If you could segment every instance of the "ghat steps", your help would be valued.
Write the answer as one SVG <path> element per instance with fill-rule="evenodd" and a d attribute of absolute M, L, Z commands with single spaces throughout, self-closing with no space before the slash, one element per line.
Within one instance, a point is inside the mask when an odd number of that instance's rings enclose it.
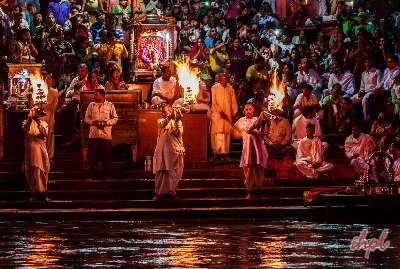
<path fill-rule="evenodd" d="M 124 161 L 112 161 L 113 180 L 86 180 L 87 174 L 82 168 L 81 156 L 79 147 L 73 147 L 58 143 L 56 147 L 55 165 L 50 173 L 49 191 L 48 195 L 51 201 L 47 203 L 36 202 L 32 203 L 24 202 L 30 195 L 21 168 L 22 164 L 17 162 L 0 161 L 0 218 L 37 218 L 106 217 L 162 217 L 231 216 L 257 216 L 268 217 L 291 216 L 318 216 L 320 208 L 309 208 L 303 206 L 303 192 L 314 187 L 345 186 L 351 185 L 354 179 L 354 174 L 339 150 L 329 152 L 328 156 L 335 164 L 335 169 L 330 176 L 316 180 L 305 180 L 289 162 L 270 161 L 270 169 L 266 171 L 266 181 L 260 199 L 249 201 L 245 200 L 246 192 L 243 182 L 243 174 L 238 162 L 226 164 L 220 163 L 199 163 L 186 165 L 183 177 L 178 186 L 177 199 L 172 201 L 154 201 L 154 174 L 144 171 L 143 166 L 130 166 Z M 232 157 L 240 156 L 240 147 L 235 145 Z"/>

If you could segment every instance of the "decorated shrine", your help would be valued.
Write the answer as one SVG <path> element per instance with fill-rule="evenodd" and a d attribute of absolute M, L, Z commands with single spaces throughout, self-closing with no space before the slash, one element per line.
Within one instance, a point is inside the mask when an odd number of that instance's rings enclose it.
<path fill-rule="evenodd" d="M 174 22 L 172 18 L 155 16 L 156 15 L 148 15 L 148 16 L 136 18 L 134 26 L 133 37 L 131 40 L 131 49 L 133 49 L 133 53 L 131 53 L 134 70 L 132 75 L 134 80 L 151 81 L 160 74 L 160 67 L 163 65 L 168 65 L 172 67 L 174 56 L 174 47 L 175 43 L 174 38 Z"/>
<path fill-rule="evenodd" d="M 21 152 L 23 148 L 23 133 L 21 129 L 21 124 L 26 117 L 29 110 L 33 104 L 43 105 L 43 104 L 47 103 L 47 87 L 41 75 L 42 64 L 7 64 L 8 68 L 8 81 L 2 93 L 2 99 L 0 107 L 2 112 L 0 116 L 0 146 L 0 158 L 2 158 L 5 150 L 6 152 L 15 154 L 7 154 L 8 158 L 13 158 L 13 156 L 24 156 Z"/>

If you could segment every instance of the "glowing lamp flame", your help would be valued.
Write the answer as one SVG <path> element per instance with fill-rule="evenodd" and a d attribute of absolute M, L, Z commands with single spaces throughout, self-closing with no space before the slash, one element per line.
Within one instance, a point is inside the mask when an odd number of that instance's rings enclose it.
<path fill-rule="evenodd" d="M 196 96 L 198 95 L 199 91 L 199 85 L 200 79 L 197 74 L 198 74 L 198 69 L 196 68 L 190 67 L 189 60 L 189 58 L 184 58 L 182 62 L 175 62 L 177 69 L 178 82 L 180 86 L 184 89 L 184 100 L 187 95 L 192 95 L 187 97 L 192 100 L 190 101 L 192 102 L 196 102 Z"/>
<path fill-rule="evenodd" d="M 270 111 L 280 109 L 278 110 L 282 109 L 283 105 L 283 101 L 285 97 L 285 86 L 283 82 L 278 80 L 277 77 L 277 73 L 275 70 L 273 73 L 272 85 L 269 96 L 268 97 L 268 108 Z"/>
<path fill-rule="evenodd" d="M 39 103 L 47 103 L 47 99 L 48 91 L 47 85 L 41 76 L 42 75 L 35 73 L 37 74 L 30 74 L 30 80 L 32 87 L 32 99 L 35 104 Z"/>

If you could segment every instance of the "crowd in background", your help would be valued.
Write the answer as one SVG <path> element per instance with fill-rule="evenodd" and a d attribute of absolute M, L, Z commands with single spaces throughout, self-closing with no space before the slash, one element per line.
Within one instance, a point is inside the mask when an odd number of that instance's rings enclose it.
<path fill-rule="evenodd" d="M 217 0 L 213 1 L 195 0 L 157 0 L 129 2 L 125 0 L 93 0 L 89 1 L 63 0 L 52 1 L 46 6 L 38 0 L 18 0 L 13 3 L 6 1 L 0 10 L 0 32 L 1 80 L 6 81 L 6 63 L 18 63 L 37 62 L 44 63 L 47 71 L 53 74 L 60 97 L 73 97 L 75 87 L 86 90 L 102 88 L 109 89 L 126 89 L 125 82 L 129 82 L 131 69 L 128 56 L 130 24 L 134 15 L 153 14 L 175 17 L 176 26 L 175 35 L 176 57 L 190 56 L 191 64 L 201 70 L 200 76 L 209 90 L 218 74 L 225 73 L 234 91 L 240 112 L 248 101 L 253 103 L 256 115 L 262 111 L 270 91 L 273 72 L 277 72 L 279 80 L 284 82 L 286 95 L 282 114 L 291 124 L 299 117 L 309 113 L 320 125 L 325 140 L 333 144 L 342 144 L 351 133 L 353 123 L 365 123 L 363 132 L 369 132 L 379 146 L 386 150 L 398 134 L 400 111 L 400 70 L 399 66 L 400 46 L 400 18 L 399 5 L 394 1 L 359 0 L 350 2 L 338 0 L 311 0 L 307 1 L 291 0 Z M 82 78 L 86 78 L 84 85 L 80 84 Z M 324 31 L 329 24 L 331 31 Z"/>

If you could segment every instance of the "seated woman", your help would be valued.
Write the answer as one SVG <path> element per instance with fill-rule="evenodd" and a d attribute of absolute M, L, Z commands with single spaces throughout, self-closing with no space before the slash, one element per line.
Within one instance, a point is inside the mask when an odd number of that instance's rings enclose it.
<path fill-rule="evenodd" d="M 119 68 L 115 68 L 111 70 L 111 75 L 105 86 L 105 90 L 107 91 L 116 90 L 127 90 L 127 87 L 125 83 L 121 77 L 121 72 Z"/>
<path fill-rule="evenodd" d="M 200 37 L 193 45 L 191 49 L 190 56 L 193 62 L 197 63 L 198 62 L 206 62 L 208 58 L 208 53 L 209 49 L 205 46 L 203 41 Z"/>

